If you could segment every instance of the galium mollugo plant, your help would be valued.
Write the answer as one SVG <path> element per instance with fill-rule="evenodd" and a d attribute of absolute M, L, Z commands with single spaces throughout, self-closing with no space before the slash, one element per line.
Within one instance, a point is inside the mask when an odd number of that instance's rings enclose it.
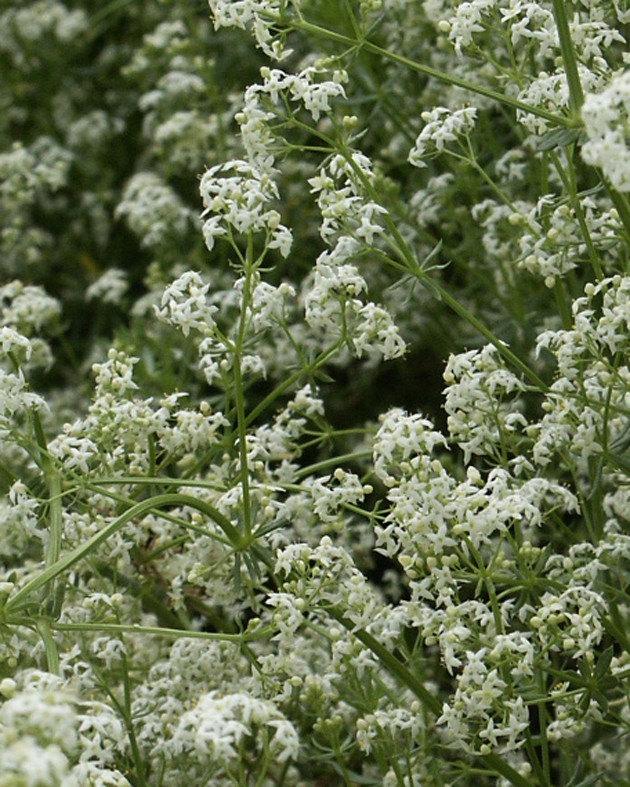
<path fill-rule="evenodd" d="M 6 42 L 0 51 L 38 95 L 33 138 L 14 140 L 30 116 L 17 78 L 7 83 L 12 122 L 2 127 L 3 264 L 0 399 L 2 510 L 0 549 L 0 785 L 439 785 L 448 783 L 544 787 L 629 781 L 627 591 L 630 376 L 628 372 L 630 208 L 626 185 L 627 63 L 623 51 L 627 13 L 619 2 L 300 3 L 283 0 L 211 1 L 212 22 L 183 4 L 155 7 L 144 20 L 124 4 L 39 2 L 0 14 Z M 43 69 L 72 56 L 61 46 L 80 30 L 93 30 L 99 77 L 112 83 L 104 107 L 70 68 L 53 99 L 55 122 L 44 128 Z M 55 281 L 54 237 L 65 250 L 80 236 L 81 291 Z M 81 298 L 93 304 L 96 317 L 85 348 L 73 324 Z M 251 80 L 221 92 L 219 74 L 239 69 Z M 106 155 L 124 128 L 131 141 L 127 158 Z M 126 44 L 114 35 L 125 20 L 131 24 Z M 101 173 L 105 192 L 93 188 L 93 172 Z M 48 48 L 33 51 L 47 30 Z"/>

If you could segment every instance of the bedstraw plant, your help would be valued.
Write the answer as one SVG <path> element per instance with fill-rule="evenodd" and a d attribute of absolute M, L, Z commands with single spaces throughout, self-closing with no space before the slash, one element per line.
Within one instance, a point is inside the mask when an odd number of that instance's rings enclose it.
<path fill-rule="evenodd" d="M 630 11 L 624 0 L 422 0 L 222 0 L 151 3 L 33 0 L 0 4 L 1 269 L 0 306 L 0 787 L 132 787 L 314 785 L 585 787 L 630 785 L 630 368 L 630 66 L 626 48 Z"/>

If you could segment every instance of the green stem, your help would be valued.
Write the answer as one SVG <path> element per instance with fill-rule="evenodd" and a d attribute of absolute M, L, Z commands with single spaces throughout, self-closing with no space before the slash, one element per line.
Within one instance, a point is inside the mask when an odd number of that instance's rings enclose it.
<path fill-rule="evenodd" d="M 383 221 L 392 237 L 388 239 L 392 249 L 400 258 L 402 262 L 398 263 L 388 257 L 385 258 L 395 267 L 404 269 L 437 295 L 438 299 L 443 300 L 448 306 L 473 327 L 491 343 L 503 357 L 523 374 L 542 392 L 548 391 L 548 387 L 515 353 L 474 315 L 454 298 L 437 280 L 429 278 L 428 274 L 418 263 L 390 215 L 386 213 L 383 217 Z M 353 160 L 350 150 L 343 150 L 344 156 L 362 184 L 366 191 L 375 202 L 380 202 L 375 189 Z"/>
<path fill-rule="evenodd" d="M 239 449 L 240 471 L 240 477 L 242 492 L 242 507 L 245 532 L 248 536 L 251 532 L 251 509 L 250 494 L 249 471 L 247 449 L 247 432 L 242 374 L 241 369 L 241 357 L 239 351 L 234 358 L 234 377 L 237 418 L 237 426 Z"/>
<path fill-rule="evenodd" d="M 575 51 L 569 28 L 566 12 L 566 0 L 552 0 L 554 15 L 558 32 L 563 63 L 569 88 L 569 106 L 575 118 L 579 118 L 582 105 L 584 101 L 584 95 L 580 79 Z"/>
<path fill-rule="evenodd" d="M 251 411 L 247 417 L 246 422 L 248 425 L 255 421 L 258 416 L 262 413 L 280 396 L 306 375 L 311 374 L 333 357 L 339 350 L 343 342 L 338 341 L 333 345 L 325 350 L 309 365 L 296 371 L 287 378 L 280 384 Z"/>
<path fill-rule="evenodd" d="M 32 421 L 37 443 L 40 450 L 40 465 L 45 476 L 49 490 L 49 528 L 50 532 L 48 542 L 46 559 L 48 565 L 57 560 L 61 551 L 62 523 L 61 481 L 53 466 L 48 453 L 47 443 L 39 414 L 34 408 L 31 412 Z"/>
<path fill-rule="evenodd" d="M 626 241 L 628 246 L 630 243 L 630 207 L 627 196 L 614 189 L 606 179 L 603 179 L 609 195 L 619 215 L 620 221 L 622 222 L 627 237 Z"/>
<path fill-rule="evenodd" d="M 135 774 L 138 787 L 146 787 L 145 766 L 137 741 L 133 724 L 131 685 L 127 660 L 123 650 L 123 678 L 124 706 L 119 708 L 121 709 L 127 731 L 135 769 Z"/>
<path fill-rule="evenodd" d="M 551 785 L 551 772 L 549 750 L 549 744 L 547 736 L 547 731 L 548 713 L 544 702 L 538 705 L 539 721 L 539 727 L 540 745 L 542 757 L 542 765 L 546 781 L 545 785 Z M 547 689 L 544 675 L 540 675 L 540 686 L 541 694 L 544 695 Z"/>
<path fill-rule="evenodd" d="M 486 338 L 506 360 L 521 372 L 542 392 L 547 391 L 548 386 L 500 339 L 468 310 L 462 305 L 435 280 L 431 280 L 430 287 L 435 289 L 442 300 L 450 306 L 452 310 L 460 316 Z"/>
<path fill-rule="evenodd" d="M 44 644 L 47 661 L 48 671 L 53 674 L 60 675 L 60 665 L 58 649 L 51 630 L 51 623 L 46 620 L 42 619 L 36 622 L 37 630 Z"/>
<path fill-rule="evenodd" d="M 347 463 L 354 462 L 361 459 L 372 457 L 372 451 L 365 451 L 355 452 L 343 455 L 339 455 L 302 468 L 296 472 L 296 478 L 301 479 L 332 467 L 339 467 Z"/>
<path fill-rule="evenodd" d="M 240 477 L 242 492 L 242 509 L 245 534 L 249 536 L 252 530 L 249 469 L 247 447 L 247 420 L 245 410 L 245 397 L 241 363 L 246 333 L 248 313 L 251 296 L 251 278 L 255 268 L 254 258 L 253 237 L 250 232 L 247 242 L 246 258 L 244 262 L 244 278 L 239 329 L 234 354 L 233 368 L 234 376 L 234 390 L 237 418 L 237 426 L 240 469 Z"/>
<path fill-rule="evenodd" d="M 98 483 L 86 483 L 84 488 L 115 500 L 127 506 L 135 505 L 137 501 L 133 498 L 104 489 L 101 485 L 110 484 L 125 484 L 134 483 L 139 485 L 148 484 L 164 486 L 200 486 L 204 488 L 216 488 L 202 482 L 190 482 L 180 479 L 171 479 L 165 476 L 163 481 L 159 479 L 149 479 L 142 477 L 125 476 L 120 479 L 98 479 Z M 232 541 L 208 530 L 208 529 L 184 520 L 162 510 L 161 515 L 163 519 L 191 532 L 212 538 L 226 545 L 231 545 Z"/>
<path fill-rule="evenodd" d="M 556 125 L 564 127 L 574 127 L 576 123 L 575 119 L 566 117 L 549 112 L 539 107 L 529 105 L 512 97 L 483 86 L 468 81 L 383 48 L 367 40 L 357 40 L 347 36 L 305 21 L 292 20 L 289 24 L 294 28 L 317 37 L 325 38 L 353 49 L 362 48 L 367 51 L 392 61 L 444 83 L 464 89 L 476 94 L 485 96 L 503 104 L 526 113 L 538 116 Z M 279 22 L 279 18 L 273 17 Z"/>
<path fill-rule="evenodd" d="M 569 195 L 570 201 L 581 229 L 584 240 L 586 244 L 592 266 L 598 280 L 601 281 L 604 277 L 603 271 L 597 251 L 593 243 L 591 235 L 584 214 L 579 194 L 575 175 L 576 175 L 569 152 L 566 156 L 567 162 L 567 166 L 566 170 L 562 165 L 560 158 L 554 151 L 550 151 L 550 157 L 563 184 Z"/>
<path fill-rule="evenodd" d="M 338 610 L 334 608 L 327 608 L 326 611 L 339 623 L 349 631 L 365 646 L 374 653 L 390 674 L 397 678 L 412 691 L 421 702 L 433 715 L 439 716 L 442 711 L 442 705 L 435 695 L 428 691 L 419 679 L 409 671 L 404 664 L 372 635 L 363 629 L 359 629 Z"/>
<path fill-rule="evenodd" d="M 227 518 L 211 505 L 188 495 L 172 493 L 157 496 L 134 505 L 85 542 L 74 549 L 53 564 L 48 566 L 38 575 L 24 585 L 14 596 L 9 599 L 5 607 L 6 614 L 22 605 L 32 593 L 46 585 L 89 554 L 130 521 L 149 512 L 170 506 L 187 506 L 199 511 L 214 521 L 224 532 L 237 551 L 244 547 L 241 534 Z"/>
<path fill-rule="evenodd" d="M 51 460 L 43 427 L 38 411 L 34 407 L 31 411 L 31 419 L 36 440 L 39 450 L 39 463 L 45 478 L 48 489 L 48 540 L 45 559 L 45 563 L 47 567 L 52 565 L 60 558 L 63 528 L 62 486 L 60 475 L 56 470 Z M 61 611 L 63 596 L 63 587 L 56 588 L 53 583 L 48 590 L 46 597 L 42 600 L 54 617 L 58 617 Z"/>
<path fill-rule="evenodd" d="M 103 632 L 115 634 L 136 633 L 151 635 L 172 639 L 185 638 L 201 639 L 211 641 L 225 641 L 238 643 L 267 637 L 271 632 L 266 628 L 259 628 L 250 633 L 234 634 L 229 634 L 217 632 L 204 632 L 200 631 L 146 626 L 133 624 L 129 625 L 119 624 L 91 624 L 87 623 L 81 624 L 63 623 L 46 621 L 47 625 L 55 631 L 81 632 Z"/>

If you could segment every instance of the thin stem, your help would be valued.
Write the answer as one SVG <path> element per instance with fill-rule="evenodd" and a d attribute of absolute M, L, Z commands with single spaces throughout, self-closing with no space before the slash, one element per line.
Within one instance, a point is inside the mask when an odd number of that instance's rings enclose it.
<path fill-rule="evenodd" d="M 133 506 L 85 542 L 74 549 L 53 564 L 45 568 L 40 574 L 29 581 L 13 596 L 8 601 L 4 609 L 7 614 L 25 602 L 32 593 L 46 585 L 89 554 L 119 530 L 128 522 L 149 512 L 158 510 L 163 507 L 176 506 L 186 506 L 197 510 L 214 520 L 224 532 L 237 551 L 244 547 L 241 534 L 223 514 L 206 502 L 184 494 L 164 494 L 141 502 Z"/>
<path fill-rule="evenodd" d="M 235 395 L 237 414 L 237 423 L 240 470 L 240 478 L 242 490 L 242 506 L 245 534 L 251 534 L 251 511 L 250 494 L 249 471 L 247 449 L 247 432 L 244 399 L 243 383 L 240 354 L 236 354 L 234 358 L 234 373 Z"/>
<path fill-rule="evenodd" d="M 61 675 L 58 649 L 51 630 L 51 625 L 49 621 L 42 619 L 36 623 L 36 627 L 44 645 L 47 661 L 48 671 L 53 674 L 57 675 Z"/>
<path fill-rule="evenodd" d="M 569 88 L 569 105 L 575 118 L 579 118 L 580 111 L 585 99 L 579 75 L 577 61 L 566 13 L 566 0 L 552 0 L 554 15 L 558 32 L 563 63 Z"/>
<path fill-rule="evenodd" d="M 116 624 L 62 623 L 45 621 L 51 629 L 58 631 L 79 632 L 102 632 L 119 634 L 132 633 L 138 633 L 162 637 L 171 639 L 188 638 L 216 641 L 240 642 L 266 638 L 270 633 L 269 629 L 262 627 L 250 632 L 246 632 L 239 634 L 230 634 L 224 633 L 145 626 L 137 624 L 126 625 L 122 624 Z"/>
<path fill-rule="evenodd" d="M 549 751 L 549 744 L 547 736 L 547 730 L 548 712 L 545 703 L 538 704 L 540 745 L 542 754 L 542 764 L 547 786 L 552 784 Z M 540 686 L 542 695 L 546 694 L 546 683 L 543 673 L 540 676 Z"/>
<path fill-rule="evenodd" d="M 385 58 L 444 83 L 458 87 L 476 94 L 485 96 L 503 104 L 526 113 L 538 116 L 556 125 L 564 127 L 574 127 L 578 124 L 574 118 L 558 115 L 538 107 L 529 105 L 512 97 L 437 69 L 381 47 L 368 40 L 356 40 L 347 36 L 305 21 L 292 20 L 290 24 L 294 29 L 299 30 L 317 37 L 322 37 L 344 45 L 352 49 L 362 48 L 367 51 Z M 281 21 L 275 16 L 276 21 Z"/>
<path fill-rule="evenodd" d="M 139 485 L 145 484 L 167 486 L 199 486 L 203 488 L 209 488 L 218 489 L 203 482 L 189 482 L 184 479 L 174 479 L 167 477 L 160 477 L 153 479 L 142 477 L 125 476 L 118 479 L 105 478 L 99 479 L 97 483 L 91 483 L 85 484 L 85 489 L 107 497 L 129 506 L 134 505 L 136 500 L 127 496 L 103 489 L 101 485 L 116 484 L 127 484 L 131 483 Z M 208 529 L 184 520 L 162 510 L 161 517 L 166 520 L 173 523 L 184 529 L 200 535 L 207 536 L 225 545 L 232 546 L 232 541 L 208 530 Z M 226 491 L 222 489 L 218 491 Z"/>
<path fill-rule="evenodd" d="M 385 257 L 394 267 L 404 269 L 431 290 L 454 311 L 473 327 L 491 343 L 503 357 L 520 371 L 542 392 L 547 391 L 548 386 L 499 338 L 465 307 L 461 304 L 435 279 L 430 279 L 427 273 L 418 263 L 390 215 L 387 213 L 383 215 L 383 221 L 392 237 L 387 239 L 390 246 L 401 259 L 402 264 Z M 378 196 L 369 180 L 356 164 L 353 159 L 350 151 L 344 148 L 343 153 L 345 158 L 372 199 L 378 203 Z"/>
<path fill-rule="evenodd" d="M 31 409 L 31 417 L 37 443 L 40 450 L 40 465 L 45 476 L 49 490 L 49 536 L 46 559 L 47 564 L 54 563 L 58 558 L 61 550 L 62 530 L 62 514 L 61 481 L 59 475 L 54 468 L 48 453 L 47 443 L 39 414 L 36 409 Z"/>
<path fill-rule="evenodd" d="M 54 466 L 49 455 L 47 441 L 39 413 L 36 408 L 31 408 L 30 413 L 31 421 L 38 449 L 38 463 L 44 475 L 48 490 L 48 529 L 49 533 L 45 559 L 45 566 L 51 566 L 57 561 L 61 552 L 63 525 L 62 491 L 61 478 Z M 42 600 L 54 617 L 58 617 L 61 611 L 64 587 L 60 585 L 57 589 L 52 582 L 46 597 Z"/>
<path fill-rule="evenodd" d="M 122 713 L 126 727 L 135 768 L 138 787 L 146 787 L 145 766 L 137 741 L 133 724 L 131 685 L 127 660 L 123 650 L 123 678 L 124 706 L 118 706 Z"/>
<path fill-rule="evenodd" d="M 604 278 L 604 274 L 598 254 L 593 242 L 584 214 L 578 191 L 575 175 L 575 171 L 568 153 L 567 154 L 567 169 L 563 167 L 559 157 L 553 150 L 549 156 L 553 162 L 557 171 L 568 194 L 582 233 L 596 277 L 600 281 Z"/>
<path fill-rule="evenodd" d="M 372 456 L 372 451 L 361 451 L 343 455 L 339 455 L 302 468 L 296 472 L 296 478 L 301 479 L 318 472 L 333 467 L 338 467 L 346 463 L 353 462 L 364 458 L 368 458 Z"/>
<path fill-rule="evenodd" d="M 630 205 L 627 196 L 614 189 L 606 179 L 603 179 L 609 195 L 619 215 L 620 220 L 623 224 L 626 235 L 626 243 L 630 245 Z"/>
<path fill-rule="evenodd" d="M 310 364 L 301 368 L 289 376 L 280 384 L 252 410 L 246 418 L 246 422 L 249 426 L 263 412 L 280 396 L 306 375 L 314 373 L 318 368 L 322 366 L 338 352 L 342 344 L 341 340 L 334 343 L 335 344 L 325 350 Z"/>
<path fill-rule="evenodd" d="M 244 277 L 242 294 L 241 311 L 238 334 L 234 351 L 233 369 L 234 377 L 234 391 L 237 419 L 238 444 L 240 467 L 240 477 L 242 492 L 242 509 L 245 534 L 249 536 L 252 532 L 249 469 L 247 447 L 247 420 L 245 410 L 245 397 L 241 363 L 245 340 L 249 307 L 251 296 L 252 276 L 255 270 L 253 237 L 250 232 L 247 241 L 246 257 L 243 261 L 244 267 Z"/>
<path fill-rule="evenodd" d="M 500 339 L 468 310 L 463 306 L 435 280 L 431 280 L 430 286 L 438 292 L 440 298 L 446 303 L 460 316 L 464 319 L 490 342 L 506 360 L 520 371 L 543 393 L 549 387 Z"/>

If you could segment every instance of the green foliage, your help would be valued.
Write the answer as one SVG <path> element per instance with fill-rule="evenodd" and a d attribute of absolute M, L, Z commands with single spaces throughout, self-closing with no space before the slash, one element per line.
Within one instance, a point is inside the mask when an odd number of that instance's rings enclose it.
<path fill-rule="evenodd" d="M 630 86 L 623 49 L 630 15 L 620 2 L 231 0 L 142 2 L 0 1 L 0 484 L 0 787 L 238 785 L 605 785 L 629 784 L 629 501 L 630 157 L 627 145 Z"/>

